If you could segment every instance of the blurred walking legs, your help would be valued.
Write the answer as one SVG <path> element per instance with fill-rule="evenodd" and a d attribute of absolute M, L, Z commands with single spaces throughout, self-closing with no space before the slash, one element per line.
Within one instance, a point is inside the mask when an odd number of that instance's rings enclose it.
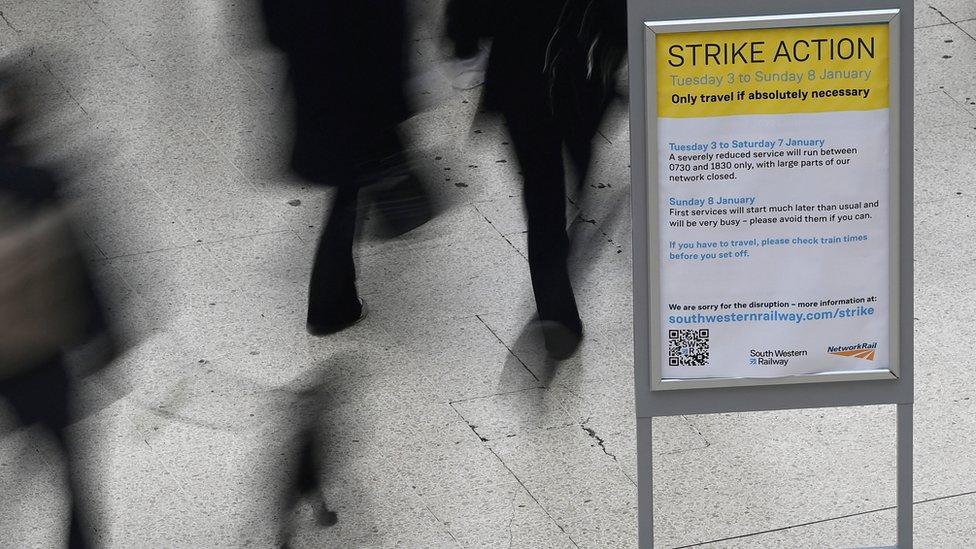
<path fill-rule="evenodd" d="M 407 73 L 407 4 L 405 0 L 263 0 L 262 6 L 269 37 L 288 57 L 290 87 L 294 98 L 294 144 L 291 164 L 294 172 L 313 184 L 337 188 L 336 199 L 321 237 L 310 282 L 307 326 L 312 335 L 329 335 L 357 323 L 363 316 L 363 304 L 357 293 L 353 249 L 357 227 L 357 212 L 370 205 L 376 208 L 386 236 L 398 236 L 427 222 L 435 213 L 429 193 L 411 169 L 397 127 L 411 115 L 405 92 Z"/>
<path fill-rule="evenodd" d="M 338 520 L 336 512 L 330 510 L 326 503 L 323 483 L 326 479 L 322 453 L 329 438 L 324 428 L 324 407 L 329 400 L 324 385 L 325 376 L 335 374 L 323 368 L 309 372 L 311 377 L 301 380 L 296 384 L 306 388 L 299 391 L 294 401 L 289 404 L 282 429 L 296 429 L 290 454 L 298 459 L 286 465 L 282 486 L 279 535 L 280 549 L 287 549 L 292 546 L 295 538 L 308 525 L 301 508 L 310 508 L 313 529 L 334 526 Z"/>
<path fill-rule="evenodd" d="M 358 296 L 356 285 L 356 271 L 353 256 L 353 247 L 355 239 L 359 190 L 357 186 L 338 186 L 334 203 L 319 242 L 314 261 L 309 290 L 308 317 L 308 330 L 315 335 L 323 335 L 335 332 L 361 319 L 363 305 Z"/>
<path fill-rule="evenodd" d="M 44 363 L 16 377 L 0 381 L 0 397 L 6 400 L 13 409 L 21 425 L 26 428 L 36 424 L 53 435 L 62 454 L 66 467 L 66 492 L 69 499 L 70 522 L 67 547 L 71 549 L 81 549 L 89 547 L 81 528 L 81 507 L 77 499 L 79 494 L 78 477 L 70 446 L 65 432 L 69 422 L 68 400 L 69 396 L 69 380 L 60 356 Z"/>
<path fill-rule="evenodd" d="M 543 323 L 548 351 L 556 358 L 566 358 L 574 352 L 582 335 L 582 326 L 568 270 L 569 240 L 566 229 L 566 187 L 562 148 L 563 139 L 554 122 L 546 115 L 530 115 L 515 109 L 506 109 L 504 113 L 518 158 L 523 171 L 524 185 L 523 193 L 528 221 L 528 245 L 530 272 L 539 318 Z"/>

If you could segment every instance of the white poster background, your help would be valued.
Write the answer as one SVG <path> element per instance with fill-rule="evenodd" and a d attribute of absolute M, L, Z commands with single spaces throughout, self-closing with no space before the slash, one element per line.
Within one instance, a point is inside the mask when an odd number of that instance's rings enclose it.
<path fill-rule="evenodd" d="M 763 377 L 889 369 L 889 109 L 827 113 L 659 119 L 660 212 L 662 349 L 662 379 Z M 728 181 L 670 182 L 671 144 L 710 143 L 714 141 L 775 141 L 781 139 L 824 139 L 824 149 L 856 147 L 858 152 L 846 166 L 736 170 L 740 178 Z M 683 199 L 715 197 L 755 197 L 755 205 L 879 202 L 878 208 L 833 213 L 871 213 L 871 219 L 829 223 L 778 224 L 713 228 L 672 226 L 670 198 Z M 766 309 L 721 309 L 717 311 L 673 311 L 670 306 L 775 301 L 794 303 L 876 296 L 877 302 L 861 304 L 874 309 L 873 315 L 800 322 L 768 321 L 677 323 L 668 321 L 674 315 L 770 312 Z M 670 260 L 671 242 L 721 241 L 773 238 L 819 238 L 866 234 L 867 241 L 827 245 L 792 245 L 750 249 L 748 257 L 704 261 Z M 708 329 L 709 355 L 706 365 L 669 366 L 668 330 Z M 847 347 L 865 343 L 877 345 L 874 360 L 828 354 L 828 347 Z M 754 360 L 755 352 L 806 351 L 806 356 L 789 356 L 786 364 L 763 365 Z M 839 305 L 808 308 L 775 307 L 779 313 L 829 312 L 858 306 Z M 758 215 L 766 218 L 808 214 L 792 212 Z M 754 215 L 744 214 L 729 217 L 747 220 Z M 756 164 L 757 159 L 732 159 L 733 164 L 744 160 Z M 693 221 L 718 217 L 684 217 Z M 816 210 L 808 215 L 830 215 Z"/>

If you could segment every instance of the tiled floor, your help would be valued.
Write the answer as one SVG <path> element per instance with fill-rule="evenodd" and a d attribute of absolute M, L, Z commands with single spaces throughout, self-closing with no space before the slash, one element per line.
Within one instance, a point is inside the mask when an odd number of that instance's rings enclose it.
<path fill-rule="evenodd" d="M 406 124 L 420 169 L 449 206 L 440 218 L 398 241 L 364 240 L 359 249 L 361 288 L 372 310 L 366 322 L 334 338 L 316 339 L 304 335 L 305 282 L 329 192 L 305 187 L 280 170 L 288 148 L 280 123 L 286 115 L 280 58 L 262 47 L 251 1 L 213 0 L 0 0 L 0 51 L 17 51 L 43 90 L 52 152 L 68 164 L 98 274 L 112 286 L 117 317 L 134 345 L 113 367 L 83 382 L 73 434 L 82 460 L 95 540 L 107 547 L 271 547 L 276 540 L 281 472 L 294 458 L 289 442 L 305 412 L 295 394 L 321 376 L 327 389 L 318 423 L 326 435 L 327 496 L 341 518 L 335 529 L 300 531 L 298 547 L 636 547 L 636 459 L 633 411 L 628 144 L 625 104 L 617 104 L 598 141 L 594 184 L 582 201 L 573 201 L 577 283 L 587 334 L 580 355 L 556 367 L 540 353 L 539 334 L 525 327 L 532 313 L 517 165 L 499 123 L 473 120 L 478 92 L 454 93 L 436 78 L 438 0 L 416 1 L 414 57 L 423 73 L 417 99 L 434 104 Z M 964 547 L 976 544 L 976 403 L 970 353 L 976 313 L 976 1 L 933 0 L 916 4 L 916 326 L 916 542 L 919 547 Z M 894 411 L 885 407 L 685 417 L 654 421 L 657 542 L 663 547 L 832 547 L 894 543 Z M 47 443 L 32 432 L 0 438 L 0 547 L 56 547 L 65 508 L 55 491 L 60 469 L 40 451 Z"/>

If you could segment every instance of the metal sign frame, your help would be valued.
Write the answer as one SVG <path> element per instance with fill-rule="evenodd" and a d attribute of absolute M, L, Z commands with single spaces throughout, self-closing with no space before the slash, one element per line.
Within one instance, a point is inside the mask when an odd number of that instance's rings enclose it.
<path fill-rule="evenodd" d="M 739 0 L 717 3 L 711 0 L 628 0 L 634 277 L 635 383 L 637 421 L 640 548 L 653 548 L 651 425 L 653 417 L 680 415 L 866 405 L 898 405 L 898 548 L 911 548 L 912 499 L 913 310 L 913 101 L 914 97 L 913 6 L 910 0 Z M 653 351 L 660 348 L 659 294 L 656 231 L 657 171 L 653 168 L 656 156 L 651 154 L 657 137 L 656 75 L 646 70 L 656 51 L 647 44 L 654 29 L 705 23 L 711 31 L 723 25 L 744 25 L 742 18 L 751 18 L 748 28 L 843 24 L 888 21 L 891 29 L 890 54 L 892 61 L 890 83 L 892 187 L 890 213 L 892 221 L 891 277 L 892 309 L 898 313 L 891 316 L 891 355 L 898 365 L 890 371 L 819 376 L 792 376 L 784 378 L 731 380 L 727 379 L 683 381 L 669 385 L 653 367 Z"/>
<path fill-rule="evenodd" d="M 871 380 L 890 380 L 899 376 L 898 345 L 899 292 L 900 222 L 898 211 L 900 184 L 899 168 L 900 148 L 899 129 L 900 93 L 899 86 L 889 86 L 889 212 L 889 354 L 891 361 L 888 368 L 775 377 L 662 379 L 662 356 L 660 352 L 651 354 L 651 390 L 669 390 L 687 388 Z M 651 62 L 656 56 L 656 36 L 660 33 L 862 24 L 887 24 L 891 36 L 899 36 L 900 19 L 898 10 L 881 10 L 832 13 L 668 21 L 645 24 L 645 63 Z M 661 242 L 659 236 L 659 193 L 649 192 L 647 196 L 648 226 L 648 251 L 650 280 L 648 298 L 651 349 L 662 349 L 659 257 Z M 647 136 L 647 166 L 649 177 L 658 174 L 658 137 L 656 117 L 648 117 Z M 649 113 L 657 113 L 656 71 L 646 70 L 646 108 Z M 889 82 L 898 82 L 900 68 L 899 49 L 895 46 L 889 53 Z"/>

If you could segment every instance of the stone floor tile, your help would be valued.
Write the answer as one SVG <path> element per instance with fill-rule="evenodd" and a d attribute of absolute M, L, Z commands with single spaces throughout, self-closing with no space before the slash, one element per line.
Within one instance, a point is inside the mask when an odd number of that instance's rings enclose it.
<path fill-rule="evenodd" d="M 976 75 L 970 74 L 971 61 L 976 55 L 976 41 L 956 25 L 939 25 L 915 30 L 915 55 L 920 61 L 916 63 L 915 78 L 915 88 L 918 93 L 944 89 L 954 100 L 961 101 L 966 97 L 972 97 Z"/>
<path fill-rule="evenodd" d="M 493 486 L 437 497 L 428 502 L 429 509 L 445 526 L 462 547 L 470 548 L 513 547 L 564 548 L 574 547 L 573 541 L 526 490 L 522 485 L 514 483 Z"/>
<path fill-rule="evenodd" d="M 943 200 L 930 202 L 920 202 L 915 208 L 915 222 L 916 244 L 915 258 L 919 266 L 919 282 L 928 283 L 938 273 L 950 280 L 956 276 L 966 274 L 958 272 L 958 268 L 967 265 L 974 257 L 972 251 L 968 249 L 968 236 L 974 232 L 967 226 L 968 220 L 972 218 L 976 199 L 966 187 L 952 185 L 961 190 L 954 191 L 949 187 L 940 192 L 950 196 Z M 939 290 L 924 283 L 920 291 L 937 291 Z M 919 303 L 920 307 L 926 307 L 925 301 Z"/>
<path fill-rule="evenodd" d="M 524 483 L 544 484 L 553 475 L 572 475 L 603 474 L 604 470 L 612 470 L 620 474 L 621 478 L 629 479 L 618 466 L 617 462 L 600 447 L 597 438 L 589 435 L 584 425 L 574 424 L 564 426 L 525 432 L 519 435 L 497 439 L 489 442 L 492 451 L 518 479 Z"/>
<path fill-rule="evenodd" d="M 469 399 L 452 403 L 453 407 L 465 420 L 476 434 L 486 442 L 520 435 L 528 431 L 558 429 L 575 423 L 575 419 L 563 409 L 557 398 L 544 388 L 536 387 L 486 397 Z"/>
<path fill-rule="evenodd" d="M 339 546 L 361 548 L 400 548 L 429 547 L 433 549 L 445 549 L 462 547 L 435 517 L 425 513 L 408 517 L 399 522 L 362 522 L 354 519 L 349 522 L 342 522 L 333 528 L 298 536 L 297 546 L 316 547 Z"/>
<path fill-rule="evenodd" d="M 967 158 L 976 148 L 972 138 L 976 135 L 976 124 L 957 124 L 937 129 L 919 129 L 916 133 L 915 199 L 917 204 L 936 201 L 959 196 L 972 196 L 974 192 L 971 183 L 974 169 L 970 163 L 958 162 L 959 158 Z"/>
<path fill-rule="evenodd" d="M 594 514 L 575 518 L 566 522 L 564 528 L 579 547 L 614 549 L 631 549 L 637 547 L 637 516 L 614 516 L 603 513 L 594 513 Z M 664 529 L 662 524 L 655 524 L 655 529 Z"/>
<path fill-rule="evenodd" d="M 928 0 L 927 3 L 932 9 L 936 10 L 942 15 L 950 21 L 957 22 L 976 19 L 976 5 L 965 0 Z"/>
<path fill-rule="evenodd" d="M 464 407 L 469 400 L 499 398 L 492 395 L 503 395 L 541 386 L 538 379 L 525 367 L 514 358 L 506 347 L 478 317 L 459 318 L 450 323 L 429 325 L 410 325 L 397 323 L 396 316 L 384 315 L 391 323 L 390 330 L 397 342 L 399 352 L 410 357 L 410 363 L 414 372 L 427 378 L 441 402 L 458 402 L 458 407 Z"/>
<path fill-rule="evenodd" d="M 655 457 L 655 509 L 659 516 L 667 517 L 677 529 L 676 536 L 668 545 L 685 545 L 875 509 L 893 504 L 895 496 L 894 421 L 893 407 L 860 408 L 738 414 L 724 414 L 693 417 L 692 421 L 710 445 L 694 452 L 673 454 Z M 680 520 L 692 514 L 698 518 L 693 522 Z"/>
<path fill-rule="evenodd" d="M 0 429 L 0 486 L 6 501 L 17 501 L 18 505 L 0 505 L 0 524 L 4 525 L 4 542 L 13 546 L 52 546 L 64 543 L 59 526 L 65 520 L 66 506 L 62 494 L 64 477 L 53 442 L 49 436 L 36 429 L 23 429 L 14 423 L 13 417 L 5 417 Z M 4 410 L 0 410 L 0 415 L 7 416 Z"/>
<path fill-rule="evenodd" d="M 389 309 L 406 312 L 406 320 L 419 313 L 426 319 L 451 318 L 484 314 L 505 308 L 513 295 L 517 295 L 527 286 L 528 272 L 510 272 L 498 267 L 515 265 L 522 259 L 500 235 L 492 238 L 461 239 L 433 249 L 425 249 L 420 254 L 409 250 L 389 255 L 382 270 L 373 271 L 375 280 L 383 280 L 383 293 Z M 444 265 L 451 265 L 450 282 L 446 282 L 448 272 L 443 269 Z M 470 258 L 480 258 L 473 263 Z M 424 281 L 420 285 L 414 281 Z"/>
<path fill-rule="evenodd" d="M 487 222 L 502 235 L 507 235 L 523 233 L 527 230 L 524 208 L 521 196 L 514 196 L 476 203 L 475 206 Z"/>
<path fill-rule="evenodd" d="M 976 395 L 959 395 L 950 402 L 937 404 L 922 403 L 915 406 L 915 483 L 914 492 L 916 500 L 929 499 L 945 495 L 976 491 L 976 476 L 973 472 L 973 458 L 969 450 L 972 446 L 972 413 Z"/>
<path fill-rule="evenodd" d="M 637 511 L 637 488 L 622 472 L 613 467 L 595 468 L 581 467 L 547 478 L 532 479 L 524 481 L 526 487 L 559 525 L 563 527 L 585 517 L 598 517 L 604 520 L 632 520 Z"/>
<path fill-rule="evenodd" d="M 934 128 L 959 124 L 967 120 L 972 120 L 976 125 L 976 117 L 966 116 L 969 112 L 965 110 L 964 104 L 959 103 L 947 95 L 942 89 L 936 92 L 923 93 L 915 96 L 915 128 Z"/>
<path fill-rule="evenodd" d="M 808 548 L 829 546 L 846 548 L 890 546 L 895 545 L 895 510 L 885 510 L 852 517 L 845 517 L 809 525 L 799 526 L 785 530 L 744 537 L 740 539 L 718 541 L 695 546 L 705 548 L 769 548 L 786 546 Z M 976 499 L 972 494 L 927 502 L 916 503 L 914 507 L 915 522 L 914 545 L 921 547 L 962 547 L 971 544 L 973 532 L 972 524 L 976 515 Z"/>
<path fill-rule="evenodd" d="M 947 18 L 934 8 L 932 7 L 930 2 L 916 1 L 914 4 L 914 24 L 915 28 L 919 28 L 945 24 L 949 22 Z"/>
<path fill-rule="evenodd" d="M 195 240 L 193 234 L 179 219 L 178 215 L 150 189 L 139 190 L 140 184 L 136 181 L 126 190 L 115 189 L 97 192 L 86 197 L 78 204 L 77 214 L 81 230 L 91 239 L 98 251 L 97 258 L 110 259 L 193 245 Z"/>
<path fill-rule="evenodd" d="M 957 23 L 960 28 L 965 32 L 971 36 L 976 35 L 976 18 L 973 19 L 965 20 Z"/>

